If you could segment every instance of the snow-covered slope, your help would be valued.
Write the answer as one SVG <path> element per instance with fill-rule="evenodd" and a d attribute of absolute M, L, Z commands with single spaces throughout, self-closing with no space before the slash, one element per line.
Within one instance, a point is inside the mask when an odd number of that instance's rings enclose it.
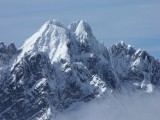
<path fill-rule="evenodd" d="M 66 45 L 69 40 L 70 42 L 70 34 L 67 28 L 64 27 L 60 22 L 55 20 L 51 20 L 51 21 L 46 22 L 40 29 L 39 31 L 35 33 L 35 34 L 25 41 L 25 42 L 21 48 L 20 48 L 22 51 L 18 58 L 18 62 L 24 55 L 24 54 L 29 52 L 31 52 L 29 53 L 42 51 L 48 54 L 50 58 L 52 63 L 64 58 L 65 59 L 69 59 L 68 52 L 67 54 L 68 49 Z"/>
<path fill-rule="evenodd" d="M 114 45 L 110 48 L 98 42 L 94 36 L 91 27 L 83 20 L 72 23 L 68 28 L 56 20 L 50 20 L 43 25 L 37 32 L 24 42 L 21 48 L 17 51 L 13 44 L 8 49 L 9 52 L 4 52 L 4 44 L 0 42 L 0 55 L 3 54 L 12 55 L 12 59 L 6 58 L 9 61 L 14 61 L 1 66 L 0 71 L 0 118 L 5 120 L 31 120 L 29 119 L 38 120 L 49 120 L 51 116 L 56 116 L 57 112 L 61 112 L 70 107 L 79 103 L 90 101 L 95 98 L 99 98 L 108 93 L 115 93 L 132 92 L 138 90 L 147 93 L 152 93 L 160 86 L 160 64 L 158 60 L 149 55 L 146 51 L 136 50 L 130 45 L 126 45 L 124 42 L 120 42 Z M 1 56 L 0 60 L 4 58 Z"/>
<path fill-rule="evenodd" d="M 149 55 L 146 51 L 140 50 L 141 49 L 135 50 L 132 45 L 127 45 L 123 42 L 119 42 L 118 44 L 112 46 L 109 51 L 110 51 L 111 57 L 111 65 L 116 73 L 122 84 L 126 83 L 133 84 L 136 88 L 144 90 L 149 93 L 152 92 L 153 92 L 155 86 L 159 86 L 160 84 L 160 64 L 159 60 L 156 59 Z"/>

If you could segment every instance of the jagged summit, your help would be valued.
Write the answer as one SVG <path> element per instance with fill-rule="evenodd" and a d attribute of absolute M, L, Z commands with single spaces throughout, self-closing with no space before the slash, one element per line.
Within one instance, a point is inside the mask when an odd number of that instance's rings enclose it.
<path fill-rule="evenodd" d="M 52 62 L 62 59 L 66 59 L 67 61 L 70 59 L 70 55 L 67 53 L 70 53 L 69 49 L 74 49 L 77 46 L 78 48 L 79 46 L 81 50 L 78 52 L 83 51 L 89 52 L 90 50 L 98 51 L 98 47 L 99 43 L 98 42 L 95 38 L 89 25 L 85 22 L 81 20 L 82 21 L 78 21 L 70 25 L 70 28 L 68 29 L 64 26 L 59 21 L 55 20 L 51 20 L 47 22 L 38 30 L 40 31 L 37 32 L 28 39 L 26 41 L 22 46 L 20 49 L 22 50 L 21 54 L 17 60 L 18 62 L 24 54 L 28 52 L 33 52 L 42 51 L 47 53 Z M 69 45 L 71 47 L 73 46 L 74 48 L 70 48 L 66 47 Z M 71 46 L 71 43 L 75 45 L 73 45 Z M 73 29 L 75 30 L 73 33 Z"/>
<path fill-rule="evenodd" d="M 45 23 L 48 25 L 55 25 L 60 27 L 64 27 L 64 26 L 60 21 L 56 20 L 50 20 Z"/>
<path fill-rule="evenodd" d="M 134 46 L 126 44 L 124 41 L 119 41 L 119 42 L 113 45 L 112 46 L 112 47 L 117 46 L 115 47 L 119 48 L 117 47 L 122 48 L 128 49 L 126 48 L 130 49 L 128 48 L 133 48 L 134 50 Z"/>
<path fill-rule="evenodd" d="M 80 43 L 81 51 L 88 52 L 92 51 L 99 52 L 99 47 L 100 45 L 96 39 L 89 24 L 86 22 L 82 20 L 74 22 L 69 26 L 69 30 L 75 35 L 77 41 Z"/>
<path fill-rule="evenodd" d="M 69 25 L 68 29 L 72 32 L 77 36 L 81 37 L 81 39 L 86 39 L 90 37 L 93 37 L 94 36 L 91 28 L 89 24 L 83 20 L 78 21 L 74 22 L 70 25 Z"/>
<path fill-rule="evenodd" d="M 23 55 L 27 52 L 35 52 L 42 51 L 48 53 L 49 56 L 52 61 L 52 62 L 58 59 L 65 57 L 67 57 L 67 49 L 66 44 L 69 40 L 70 42 L 70 33 L 67 28 L 64 27 L 59 21 L 55 20 L 51 20 L 47 22 L 40 28 L 40 30 L 33 35 L 28 39 L 26 41 L 20 49 L 22 50 L 20 57 L 18 60 L 19 61 Z M 57 52 L 59 54 L 56 54 L 56 50 Z"/>
<path fill-rule="evenodd" d="M 119 94 L 136 92 L 137 91 L 145 94 L 153 93 L 157 90 L 159 90 L 160 84 L 160 62 L 145 51 L 141 50 L 137 50 L 132 46 L 126 44 L 122 41 L 114 45 L 109 48 L 104 45 L 99 43 L 94 36 L 90 26 L 85 21 L 81 20 L 73 23 L 67 28 L 57 20 L 50 20 L 43 25 L 38 31 L 25 41 L 21 48 L 17 51 L 14 44 L 10 44 L 9 46 L 5 46 L 3 42 L 0 42 L 0 119 L 3 120 L 50 120 L 51 117 L 55 117 L 57 113 L 65 111 L 68 108 L 75 106 L 94 99 L 98 99 L 108 94 Z M 14 63 L 11 62 L 11 55 Z"/>
<path fill-rule="evenodd" d="M 14 43 L 12 43 L 7 46 L 2 42 L 0 42 L 0 53 L 9 54 L 14 54 L 18 51 L 17 50 Z"/>
<path fill-rule="evenodd" d="M 9 64 L 11 61 L 12 56 L 16 55 L 18 52 L 17 48 L 16 48 L 14 43 L 12 43 L 7 46 L 2 42 L 0 42 L 0 68 L 3 66 L 9 65 Z"/>
<path fill-rule="evenodd" d="M 69 27 L 68 27 L 70 31 L 74 32 L 76 35 L 84 34 L 88 34 L 86 33 L 91 34 L 92 34 L 92 32 L 91 28 L 88 23 L 87 24 L 84 20 L 80 20 L 80 21 L 73 22 L 70 26 L 69 24 Z"/>

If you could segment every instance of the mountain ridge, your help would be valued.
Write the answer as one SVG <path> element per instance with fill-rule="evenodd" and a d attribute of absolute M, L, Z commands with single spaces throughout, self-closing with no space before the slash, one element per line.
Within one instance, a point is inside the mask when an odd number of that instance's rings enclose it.
<path fill-rule="evenodd" d="M 105 45 L 98 42 L 95 37 L 89 24 L 82 20 L 72 23 L 68 28 L 56 20 L 50 20 L 43 25 L 39 30 L 28 39 L 25 42 L 19 50 L 16 49 L 13 44 L 10 48 L 14 52 L 9 52 L 12 57 L 6 59 L 14 61 L 13 63 L 0 64 L 0 107 L 0 118 L 5 120 L 38 120 L 50 120 L 58 112 L 63 111 L 70 107 L 70 106 L 79 102 L 87 102 L 93 99 L 98 99 L 109 93 L 118 93 L 116 94 L 127 92 L 139 91 L 145 94 L 155 93 L 153 91 L 159 90 L 160 82 L 160 62 L 145 51 L 138 49 L 137 51 L 132 45 L 127 45 L 122 41 L 114 45 L 109 48 Z M 6 48 L 1 42 L 0 44 L 0 55 L 8 56 L 7 52 L 1 51 L 1 48 Z M 0 62 L 5 61 L 0 59 Z"/>

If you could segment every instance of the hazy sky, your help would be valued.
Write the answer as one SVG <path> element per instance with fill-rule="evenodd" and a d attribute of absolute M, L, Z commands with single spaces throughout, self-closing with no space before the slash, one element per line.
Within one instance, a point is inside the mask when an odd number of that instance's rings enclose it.
<path fill-rule="evenodd" d="M 129 44 L 131 44 L 137 48 L 141 48 L 146 50 L 154 56 L 160 58 L 160 0 L 77 0 L 79 1 L 73 0 L 35 0 L 29 1 L 25 0 L 0 0 L 0 41 L 4 41 L 7 45 L 11 42 L 15 42 L 18 48 L 20 47 L 24 41 L 34 33 L 47 21 L 51 19 L 57 19 L 67 26 L 73 21 L 76 21 L 82 19 L 88 22 L 91 26 L 96 37 L 100 41 L 105 41 L 109 46 L 112 44 L 122 40 Z"/>

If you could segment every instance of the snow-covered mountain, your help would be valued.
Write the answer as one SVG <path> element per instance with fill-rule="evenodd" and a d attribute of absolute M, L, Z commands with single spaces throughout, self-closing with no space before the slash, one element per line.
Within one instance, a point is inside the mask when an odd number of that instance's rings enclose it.
<path fill-rule="evenodd" d="M 106 46 L 98 42 L 94 36 L 90 26 L 84 21 L 78 21 L 71 24 L 68 28 L 66 27 L 58 21 L 54 20 L 50 20 L 43 25 L 37 32 L 28 39 L 27 39 L 18 51 L 15 47 L 13 43 L 7 47 L 1 41 L 0 46 L 0 120 L 48 120 L 52 117 L 56 116 L 57 112 L 63 111 L 71 106 L 80 103 L 89 101 L 93 99 L 97 99 L 109 93 L 115 93 L 119 94 L 129 92 L 140 91 L 146 93 L 152 93 L 158 89 L 160 85 L 160 62 L 145 51 L 141 50 L 135 50 L 133 46 L 127 45 L 123 42 L 118 43 L 109 48 Z"/>

